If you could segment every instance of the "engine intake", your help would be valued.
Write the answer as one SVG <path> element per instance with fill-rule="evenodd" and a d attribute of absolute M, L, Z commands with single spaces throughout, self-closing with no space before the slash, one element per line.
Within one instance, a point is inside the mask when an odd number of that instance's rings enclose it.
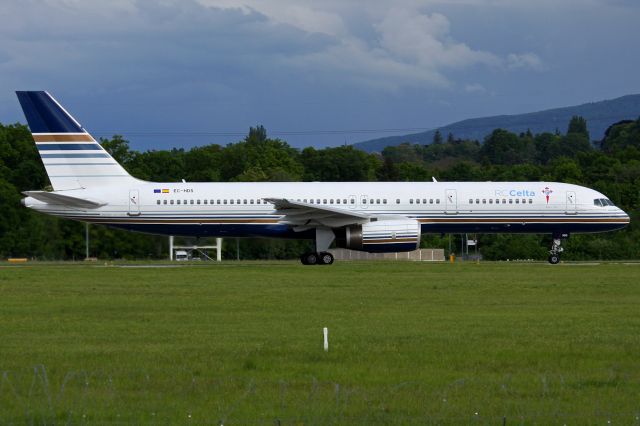
<path fill-rule="evenodd" d="M 336 243 L 338 247 L 354 250 L 375 253 L 413 251 L 419 247 L 421 232 L 421 228 L 418 221 L 411 219 L 404 219 L 402 220 L 381 220 L 367 223 L 360 225 L 353 225 L 342 228 L 336 233 Z"/>

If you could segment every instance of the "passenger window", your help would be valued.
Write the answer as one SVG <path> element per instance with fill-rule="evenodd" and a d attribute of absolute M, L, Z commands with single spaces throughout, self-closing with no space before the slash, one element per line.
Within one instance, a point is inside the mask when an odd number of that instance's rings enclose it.
<path fill-rule="evenodd" d="M 489 204 L 493 204 L 493 199 L 489 199 Z"/>
<path fill-rule="evenodd" d="M 165 200 L 167 199 L 163 200 L 163 204 L 166 205 L 167 204 L 167 200 Z"/>
<path fill-rule="evenodd" d="M 316 204 L 321 204 L 321 200 L 320 199 L 316 199 Z"/>
<path fill-rule="evenodd" d="M 234 204 L 234 200 L 232 199 L 230 199 L 229 202 L 229 204 Z"/>
<path fill-rule="evenodd" d="M 387 204 L 387 199 L 383 199 L 383 204 Z"/>
<path fill-rule="evenodd" d="M 181 204 L 181 200 L 177 200 L 177 204 Z"/>
<path fill-rule="evenodd" d="M 157 204 L 160 205 L 161 204 L 161 200 L 157 200 Z"/>
<path fill-rule="evenodd" d="M 206 199 L 204 199 L 203 202 L 204 204 L 208 204 L 208 200 Z"/>
<path fill-rule="evenodd" d="M 501 203 L 500 202 L 500 199 L 496 199 L 495 202 L 497 204 Z"/>
<path fill-rule="evenodd" d="M 254 202 L 254 199 L 251 199 L 250 201 L 250 205 L 251 203 L 253 206 Z"/>
<path fill-rule="evenodd" d="M 525 204 L 526 203 L 526 199 L 522 199 L 522 204 Z"/>
<path fill-rule="evenodd" d="M 502 204 L 506 204 L 506 199 L 502 199 Z"/>
<path fill-rule="evenodd" d="M 482 204 L 486 204 L 486 199 L 482 199 Z"/>
<path fill-rule="evenodd" d="M 334 204 L 334 199 L 330 199 L 330 204 Z"/>
<path fill-rule="evenodd" d="M 227 199 L 223 200 L 223 204 L 226 205 L 227 204 L 227 200 L 225 200 Z"/>
<path fill-rule="evenodd" d="M 376 199 L 376 204 L 380 204 L 380 199 Z"/>
<path fill-rule="evenodd" d="M 429 199 L 429 204 L 433 204 L 434 202 L 434 200 L 433 199 Z"/>
<path fill-rule="evenodd" d="M 420 200 L 418 197 L 416 200 L 416 204 L 420 204 Z"/>
<path fill-rule="evenodd" d="M 367 199 L 365 198 L 362 199 L 362 204 L 367 204 Z"/>
<path fill-rule="evenodd" d="M 323 199 L 323 204 L 327 204 L 327 199 Z"/>
<path fill-rule="evenodd" d="M 532 204 L 534 202 L 532 201 L 534 200 L 530 199 L 528 200 L 529 204 Z"/>
<path fill-rule="evenodd" d="M 469 204 L 473 204 L 473 199 L 469 199 Z"/>
<path fill-rule="evenodd" d="M 306 203 L 307 203 L 307 199 L 303 199 L 303 202 Z"/>
<path fill-rule="evenodd" d="M 174 204 L 174 200 L 170 200 L 170 204 L 173 205 Z"/>
<path fill-rule="evenodd" d="M 245 198 L 243 201 L 243 205 L 244 203 L 246 205 L 248 202 L 247 198 L 246 200 Z"/>
<path fill-rule="evenodd" d="M 411 204 L 413 204 L 413 199 L 410 199 L 409 202 Z"/>
<path fill-rule="evenodd" d="M 475 202 L 477 203 L 475 204 L 480 204 L 480 200 L 478 199 L 477 198 Z"/>
<path fill-rule="evenodd" d="M 336 199 L 336 204 L 341 204 L 341 200 L 340 199 Z"/>
<path fill-rule="evenodd" d="M 427 204 L 427 199 L 422 199 L 423 204 Z"/>
<path fill-rule="evenodd" d="M 509 204 L 513 204 L 513 199 L 509 199 Z"/>
<path fill-rule="evenodd" d="M 396 199 L 396 204 L 400 204 L 400 199 Z"/>
<path fill-rule="evenodd" d="M 350 202 L 351 200 L 351 204 L 355 204 L 355 199 L 353 198 L 351 198 Z"/>
<path fill-rule="evenodd" d="M 440 199 L 436 199 L 436 204 L 440 204 Z"/>
<path fill-rule="evenodd" d="M 192 198 L 190 201 L 191 206 L 192 205 L 194 204 L 194 200 Z"/>

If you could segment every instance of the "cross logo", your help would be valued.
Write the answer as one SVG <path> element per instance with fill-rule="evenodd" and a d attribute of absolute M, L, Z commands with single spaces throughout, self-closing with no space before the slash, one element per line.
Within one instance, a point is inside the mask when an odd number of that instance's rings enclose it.
<path fill-rule="evenodd" d="M 549 203 L 550 195 L 554 191 L 549 188 L 550 187 L 545 187 L 542 191 L 545 195 L 547 204 Z"/>

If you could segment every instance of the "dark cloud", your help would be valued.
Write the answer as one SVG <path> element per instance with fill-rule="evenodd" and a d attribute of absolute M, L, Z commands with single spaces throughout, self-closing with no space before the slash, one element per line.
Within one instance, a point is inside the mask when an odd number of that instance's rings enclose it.
<path fill-rule="evenodd" d="M 48 89 L 68 105 L 89 129 L 104 131 L 239 131 L 261 122 L 272 130 L 428 127 L 478 115 L 521 112 L 612 97 L 640 90 L 635 70 L 640 66 L 640 56 L 634 44 L 640 35 L 636 2 L 621 0 L 593 0 L 576 9 L 576 2 L 458 2 L 426 2 L 417 8 L 412 0 L 397 0 L 392 11 L 385 2 L 373 2 L 366 12 L 357 2 L 312 2 L 279 0 L 268 7 L 229 7 L 225 0 L 171 0 L 160 2 L 136 0 L 89 1 L 7 0 L 0 2 L 0 16 L 7 17 L 0 28 L 0 121 L 23 120 L 13 93 L 15 89 Z M 137 136 L 133 145 L 143 148 L 233 141 L 173 137 L 160 140 Z M 349 135 L 331 139 L 302 137 L 290 140 L 297 145 L 352 142 Z M 279 10 L 274 4 L 298 9 Z"/>

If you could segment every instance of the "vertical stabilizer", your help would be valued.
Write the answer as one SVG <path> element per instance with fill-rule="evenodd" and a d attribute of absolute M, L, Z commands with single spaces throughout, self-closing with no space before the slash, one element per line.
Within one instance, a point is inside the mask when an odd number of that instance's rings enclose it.
<path fill-rule="evenodd" d="M 46 91 L 17 91 L 17 95 L 52 186 L 55 191 L 85 188 L 108 185 L 128 184 L 135 181 L 87 131 Z"/>

